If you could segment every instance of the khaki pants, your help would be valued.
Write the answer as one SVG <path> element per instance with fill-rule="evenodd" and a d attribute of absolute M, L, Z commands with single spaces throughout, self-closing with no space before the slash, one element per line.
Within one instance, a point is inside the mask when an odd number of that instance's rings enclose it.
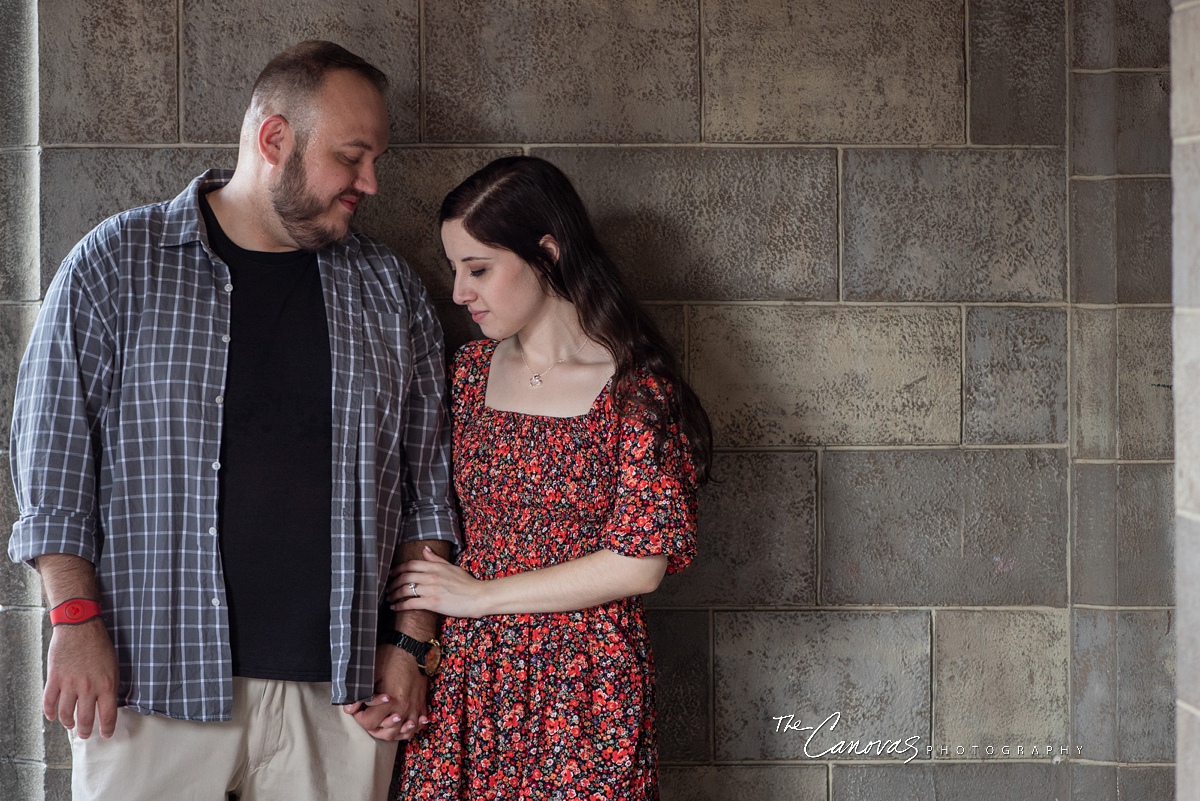
<path fill-rule="evenodd" d="M 337 706 L 330 705 L 330 684 L 234 678 L 233 720 L 226 722 L 191 722 L 119 709 L 115 735 L 106 741 L 96 733 L 84 740 L 72 736 L 73 768 L 73 801 L 225 801 L 231 792 L 242 801 L 385 801 L 397 745 L 375 740 Z"/>

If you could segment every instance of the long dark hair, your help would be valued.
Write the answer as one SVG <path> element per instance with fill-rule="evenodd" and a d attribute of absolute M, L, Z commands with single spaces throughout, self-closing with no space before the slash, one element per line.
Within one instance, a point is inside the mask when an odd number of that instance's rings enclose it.
<path fill-rule="evenodd" d="M 660 439 L 667 425 L 675 421 L 687 439 L 699 483 L 707 481 L 712 457 L 712 434 L 709 419 L 693 390 L 682 378 L 680 369 L 657 326 L 632 296 L 617 269 L 598 240 L 582 200 L 565 174 L 550 162 L 535 157 L 514 156 L 497 159 L 473 174 L 446 196 L 439 212 L 439 223 L 460 219 L 467 233 L 483 244 L 512 251 L 534 269 L 546 290 L 574 304 L 584 334 L 609 350 L 615 362 L 614 397 L 624 414 L 636 408 L 647 409 L 657 422 Z M 667 385 L 665 403 L 640 390 L 635 375 L 640 368 Z M 559 254 L 557 261 L 539 243 L 548 234 L 558 242 Z"/>

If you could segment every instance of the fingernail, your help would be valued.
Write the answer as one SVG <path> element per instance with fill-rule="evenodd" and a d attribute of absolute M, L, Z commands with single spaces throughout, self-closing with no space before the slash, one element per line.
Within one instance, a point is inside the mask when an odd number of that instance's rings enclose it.
<path fill-rule="evenodd" d="M 398 723 L 402 720 L 399 716 L 395 716 L 391 719 L 393 724 Z"/>
<path fill-rule="evenodd" d="M 379 698 L 381 702 L 385 703 L 390 701 L 390 699 L 387 695 L 383 695 Z"/>

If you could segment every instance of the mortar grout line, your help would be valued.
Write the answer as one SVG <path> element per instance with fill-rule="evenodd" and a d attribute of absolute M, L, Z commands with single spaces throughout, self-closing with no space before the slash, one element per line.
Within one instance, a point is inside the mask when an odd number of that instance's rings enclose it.
<path fill-rule="evenodd" d="M 839 303 L 845 301 L 844 284 L 844 255 L 845 247 L 844 224 L 844 151 L 840 146 L 837 150 L 836 165 L 836 198 L 837 252 L 837 299 Z"/>
<path fill-rule="evenodd" d="M 1063 163 L 1065 183 L 1064 194 L 1066 273 L 1066 300 L 1074 300 L 1072 249 L 1072 192 L 1071 185 L 1072 161 L 1071 66 L 1073 62 L 1073 27 L 1072 0 L 1062 0 L 1064 13 L 1064 53 L 1065 57 L 1063 139 L 1064 154 Z M 1074 468 L 1070 446 L 1067 455 L 1065 485 L 1066 500 L 1065 577 L 1068 612 L 1067 616 L 1069 665 L 1066 674 L 1067 737 L 1069 749 L 1073 750 L 1076 744 L 1074 740 L 1074 702 L 1071 664 L 1074 658 L 1075 634 L 1073 606 L 1072 556 L 1074 539 L 1073 513 L 1074 485 Z M 1066 311 L 1066 372 L 1067 434 L 1069 446 L 1074 442 L 1076 417 L 1073 413 L 1074 391 L 1074 369 L 1073 350 L 1074 308 L 1069 304 Z M 1068 779 L 1072 795 L 1074 791 L 1073 775 Z"/>
<path fill-rule="evenodd" d="M 464 142 L 420 141 L 389 142 L 389 149 L 536 149 L 540 150 L 563 149 L 638 149 L 751 150 L 758 151 L 781 150 L 917 150 L 927 152 L 1018 151 L 1062 151 L 1061 145 L 1004 145 L 949 143 L 857 143 L 813 142 L 716 142 L 709 141 L 671 142 L 488 142 L 482 141 Z M 57 149 L 86 148 L 106 149 L 171 148 L 189 147 L 200 148 L 238 147 L 237 143 L 183 142 L 182 137 L 180 142 L 61 142 L 44 143 L 44 147 Z M 1152 177 L 1169 177 L 1168 173 Z"/>
<path fill-rule="evenodd" d="M 970 0 L 963 0 L 964 20 L 963 24 L 964 90 L 964 109 L 963 132 L 964 141 L 968 146 L 971 142 L 971 90 L 972 86 L 971 77 L 970 21 Z"/>
<path fill-rule="evenodd" d="M 1088 182 L 1101 182 L 1127 180 L 1168 179 L 1172 178 L 1170 173 L 1128 173 L 1124 174 L 1113 174 L 1095 175 L 1094 174 L 1069 176 L 1071 181 Z"/>
<path fill-rule="evenodd" d="M 1086 75 L 1125 74 L 1169 74 L 1171 70 L 1167 67 L 1113 67 L 1109 68 L 1072 68 L 1069 74 Z"/>
<path fill-rule="evenodd" d="M 743 604 L 699 606 L 695 605 L 647 606 L 647 610 L 659 612 L 707 611 L 717 613 L 763 612 L 768 613 L 824 613 L 828 612 L 874 614 L 951 612 L 1031 612 L 1045 614 L 1061 613 L 1068 614 L 1070 610 L 1065 606 L 1006 604 L 971 605 L 967 604 L 942 604 L 906 605 L 858 604 L 802 605 L 790 604 Z M 1106 610 L 1135 611 L 1169 611 L 1175 607 L 1100 607 Z"/>
<path fill-rule="evenodd" d="M 823 573 L 822 569 L 823 545 L 825 533 L 823 514 L 823 504 L 824 448 L 817 448 L 815 456 L 815 496 L 814 503 L 815 525 L 814 584 L 814 594 L 817 605 L 821 605 L 823 601 Z"/>
<path fill-rule="evenodd" d="M 965 304 L 960 309 L 960 417 L 959 444 L 966 445 L 967 411 L 967 369 L 967 308 Z"/>
<path fill-rule="evenodd" d="M 716 730 L 715 711 L 715 698 L 716 694 L 715 681 L 715 610 L 706 607 L 708 626 L 709 645 L 708 654 L 708 700 L 709 738 L 709 762 L 715 761 Z"/>
<path fill-rule="evenodd" d="M 793 445 L 789 444 L 777 445 L 714 445 L 714 453 L 801 453 L 822 451 L 831 452 L 876 452 L 899 451 L 922 451 L 933 452 L 1011 450 L 1019 451 L 1024 450 L 1068 451 L 1068 443 L 1042 444 L 970 444 L 964 445 L 959 443 L 882 445 L 874 444 L 829 444 L 804 443 Z M 1120 463 L 1129 463 L 1127 459 Z"/>
<path fill-rule="evenodd" d="M 704 17 L 705 13 L 705 7 L 704 0 L 697 0 L 698 17 L 697 22 L 697 57 L 699 104 L 699 122 L 698 139 L 702 143 L 707 141 L 706 124 L 705 79 Z"/>
<path fill-rule="evenodd" d="M 177 36 L 176 43 L 177 51 L 176 55 L 177 105 L 177 139 L 181 144 L 184 139 L 183 123 L 184 115 L 184 79 L 183 75 L 184 63 L 184 0 L 177 0 Z"/>
<path fill-rule="evenodd" d="M 418 26 L 418 126 L 417 137 L 419 142 L 424 143 L 426 139 L 426 95 L 427 91 L 425 69 L 426 30 L 425 21 L 425 0 L 418 0 L 417 4 Z"/>

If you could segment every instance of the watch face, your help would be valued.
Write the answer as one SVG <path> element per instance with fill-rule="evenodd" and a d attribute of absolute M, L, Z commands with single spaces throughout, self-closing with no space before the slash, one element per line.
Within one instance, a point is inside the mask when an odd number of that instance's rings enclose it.
<path fill-rule="evenodd" d="M 63 616 L 66 622 L 78 622 L 84 620 L 88 614 L 89 608 L 87 604 L 82 601 L 70 601 L 62 606 Z"/>
<path fill-rule="evenodd" d="M 429 650 L 426 655 L 424 665 L 424 672 L 429 676 L 433 676 L 438 672 L 442 658 L 442 650 L 439 642 L 433 641 Z"/>

